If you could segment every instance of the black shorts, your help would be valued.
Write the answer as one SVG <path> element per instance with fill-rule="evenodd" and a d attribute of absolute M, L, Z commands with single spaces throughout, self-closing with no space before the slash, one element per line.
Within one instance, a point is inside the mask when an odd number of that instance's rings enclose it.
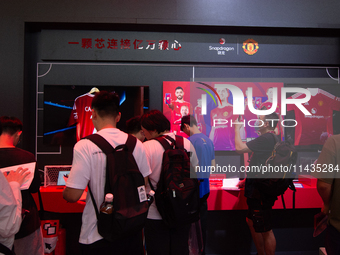
<path fill-rule="evenodd" d="M 247 198 L 248 209 L 247 218 L 251 219 L 253 222 L 253 226 L 256 232 L 258 233 L 270 231 L 272 228 L 271 220 L 272 212 L 272 205 L 273 207 L 275 201 L 263 202 L 261 204 L 261 200 L 255 199 Z"/>
<path fill-rule="evenodd" d="M 112 242 L 107 241 L 103 239 L 101 239 L 91 244 L 80 244 L 82 255 L 95 255 L 106 254 L 129 255 L 140 255 L 145 254 L 144 251 L 143 242 L 142 229 L 135 234 L 130 235 L 129 237 L 116 240 Z"/>

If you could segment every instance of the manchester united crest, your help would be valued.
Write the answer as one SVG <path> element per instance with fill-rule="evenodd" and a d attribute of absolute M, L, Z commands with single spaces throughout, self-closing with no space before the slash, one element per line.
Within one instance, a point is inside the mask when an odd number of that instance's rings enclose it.
<path fill-rule="evenodd" d="M 243 42 L 243 46 L 242 47 L 245 53 L 249 55 L 253 55 L 257 52 L 259 48 L 258 44 L 255 40 L 251 39 L 249 39 Z"/>

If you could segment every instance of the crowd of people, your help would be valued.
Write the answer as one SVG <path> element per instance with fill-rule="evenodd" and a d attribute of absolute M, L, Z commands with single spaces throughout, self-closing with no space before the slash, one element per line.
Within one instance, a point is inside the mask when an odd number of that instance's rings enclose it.
<path fill-rule="evenodd" d="M 1 188 L 0 219 L 0 254 L 31 254 L 43 254 L 43 242 L 37 208 L 31 194 L 39 191 L 40 182 L 37 168 L 33 174 L 20 167 L 15 170 L 0 175 Z M 150 183 L 156 188 L 161 174 L 164 147 L 154 138 L 168 136 L 174 139 L 176 135 L 172 131 L 171 123 L 159 110 L 151 110 L 143 115 L 132 118 L 126 124 L 128 133 L 138 137 L 133 156 L 144 179 L 147 192 L 151 190 Z M 98 207 L 103 202 L 105 181 L 106 157 L 97 146 L 86 139 L 82 139 L 75 144 L 72 166 L 63 196 L 67 202 L 77 202 L 89 184 Z M 256 179 L 249 175 L 238 184 L 240 188 L 244 188 L 248 206 L 247 221 L 258 254 L 275 255 L 276 242 L 271 223 L 271 213 L 276 197 L 261 193 Z M 145 244 L 148 255 L 189 255 L 189 239 L 190 223 L 172 229 L 164 223 L 154 201 L 150 206 L 144 230 Z M 79 241 L 83 254 L 105 254 L 114 250 L 113 254 L 143 254 L 144 250 L 141 233 L 126 237 L 113 242 L 106 241 L 98 232 L 96 214 L 91 199 L 87 197 L 82 219 L 82 223 Z M 92 103 L 92 121 L 98 133 L 114 147 L 126 142 L 128 135 L 117 128 L 121 115 L 119 108 L 119 98 L 117 94 L 104 91 L 95 94 Z M 258 116 L 263 125 L 257 128 L 258 137 L 246 143 L 241 140 L 241 124 L 235 124 L 231 139 L 237 153 L 251 153 L 250 165 L 263 165 L 271 153 L 276 143 L 274 136 L 277 122 L 271 120 L 280 118 L 275 112 L 266 116 Z M 202 167 L 215 166 L 215 153 L 214 142 L 201 132 L 194 115 L 185 113 L 176 124 L 177 133 L 183 132 L 189 138 L 183 138 L 184 148 L 191 153 L 190 162 L 193 167 Z M 329 217 L 326 246 L 328 254 L 340 254 L 340 233 L 339 180 L 331 176 L 327 178 L 319 178 L 317 187 L 324 204 L 323 213 Z M 10 117 L 0 117 L 0 167 L 7 167 L 35 161 L 34 155 L 26 151 L 17 148 L 22 130 L 22 124 L 18 119 Z M 204 176 L 198 176 L 200 200 L 200 218 L 203 241 L 203 250 L 201 254 L 205 254 L 207 219 L 207 201 L 210 192 L 209 173 Z M 327 140 L 318 163 L 338 165 L 340 136 L 336 135 Z M 20 191 L 20 186 L 29 173 L 34 175 L 30 188 Z M 179 102 L 183 97 L 183 89 L 177 89 Z M 228 107 L 227 94 L 222 98 Z M 175 108 L 176 104 L 170 104 L 170 108 Z M 181 108 L 177 107 L 180 113 Z"/>

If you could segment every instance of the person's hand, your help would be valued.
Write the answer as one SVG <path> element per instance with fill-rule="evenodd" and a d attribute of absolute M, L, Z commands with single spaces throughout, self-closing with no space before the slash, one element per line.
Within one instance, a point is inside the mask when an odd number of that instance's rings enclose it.
<path fill-rule="evenodd" d="M 321 210 L 325 215 L 328 215 L 329 213 L 329 205 L 326 205 L 324 204 Z"/>
<path fill-rule="evenodd" d="M 174 110 L 174 105 L 175 104 L 171 103 L 167 105 L 169 106 L 168 107 L 172 110 Z"/>
<path fill-rule="evenodd" d="M 239 130 L 244 126 L 243 121 L 243 117 L 242 119 L 240 115 L 236 120 L 236 123 L 233 123 L 235 130 L 235 131 Z"/>
<path fill-rule="evenodd" d="M 170 99 L 170 103 L 167 103 L 167 99 L 165 95 L 164 99 L 164 103 L 172 110 L 174 109 L 174 106 L 172 102 L 171 101 Z"/>
<path fill-rule="evenodd" d="M 238 124 L 234 123 L 236 124 L 233 123 L 234 127 L 235 127 L 235 131 L 237 131 L 241 129 L 242 126 L 243 128 L 243 124 Z"/>
<path fill-rule="evenodd" d="M 20 186 L 24 183 L 25 179 L 30 173 L 29 171 L 28 173 L 28 168 L 22 169 L 24 168 L 20 167 L 15 171 L 13 171 L 13 170 L 6 174 L 4 174 L 8 182 L 12 182 L 13 181 L 18 182 Z"/>
<path fill-rule="evenodd" d="M 236 186 L 240 189 L 244 188 L 245 186 L 245 180 L 247 179 L 242 179 L 244 180 L 239 181 L 237 185 Z"/>

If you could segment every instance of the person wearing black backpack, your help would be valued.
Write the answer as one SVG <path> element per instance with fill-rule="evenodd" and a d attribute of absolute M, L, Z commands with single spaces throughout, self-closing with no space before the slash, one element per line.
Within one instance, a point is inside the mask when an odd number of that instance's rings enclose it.
<path fill-rule="evenodd" d="M 145 138 L 145 136 L 141 128 L 141 122 L 140 124 L 141 116 L 134 116 L 126 121 L 126 131 L 127 133 L 132 135 L 139 139 L 142 142 L 144 142 Z"/>
<path fill-rule="evenodd" d="M 276 240 L 271 225 L 271 219 L 272 207 L 277 197 L 268 195 L 261 192 L 261 182 L 259 178 L 265 178 L 265 176 L 260 176 L 260 173 L 254 173 L 248 172 L 245 180 L 239 182 L 239 186 L 240 188 L 244 187 L 247 200 L 248 207 L 247 222 L 254 242 L 259 255 L 270 255 L 275 254 L 276 244 Z M 266 165 L 266 160 L 270 157 L 276 143 L 276 140 L 273 134 L 279 119 L 278 115 L 275 112 L 265 116 L 262 114 L 254 125 L 260 135 L 259 137 L 246 143 L 241 142 L 240 129 L 244 124 L 235 124 L 235 147 L 237 153 L 252 153 L 252 155 L 248 167 Z"/>
<path fill-rule="evenodd" d="M 149 181 L 151 185 L 147 185 L 147 193 L 152 188 L 156 191 L 155 200 L 151 205 L 149 210 L 148 217 L 145 227 L 145 236 L 147 255 L 189 255 L 188 243 L 189 235 L 189 229 L 193 221 L 188 223 L 186 222 L 179 222 L 174 222 L 161 216 L 159 208 L 161 201 L 157 200 L 158 191 L 161 190 L 160 185 L 165 178 L 162 178 L 163 160 L 165 150 L 161 142 L 165 140 L 165 145 L 172 145 L 170 149 L 176 144 L 176 148 L 181 146 L 177 143 L 181 140 L 186 151 L 191 153 L 190 161 L 192 166 L 198 166 L 198 161 L 195 150 L 188 139 L 181 137 L 176 137 L 174 133 L 170 133 L 170 122 L 159 110 L 153 110 L 142 115 L 141 123 L 143 132 L 148 140 L 143 143 L 152 171 L 149 177 Z M 182 200 L 181 188 L 175 189 L 168 189 L 173 196 L 174 201 L 178 199 Z M 187 179 L 181 183 L 185 191 L 187 183 L 193 184 L 195 180 Z M 198 182 L 197 183 L 196 190 L 197 200 L 199 201 L 199 195 Z M 195 215 L 199 217 L 199 202 L 198 202 Z M 188 205 L 192 202 L 188 200 Z M 191 220 L 197 221 L 197 218 Z M 196 197 L 192 197 L 193 201 Z"/>
<path fill-rule="evenodd" d="M 75 144 L 72 166 L 63 195 L 64 199 L 69 202 L 77 202 L 88 185 L 98 210 L 103 201 L 105 196 L 104 187 L 106 187 L 106 175 L 107 157 L 103 150 L 89 139 L 83 139 Z M 99 234 L 95 207 L 90 195 L 88 194 L 86 198 L 86 203 L 82 217 L 82 223 L 79 241 L 81 245 L 82 254 L 87 255 L 108 254 L 131 255 L 141 255 L 143 247 L 141 229 L 138 233 L 110 241 L 104 238 Z M 119 111 L 119 98 L 118 94 L 105 91 L 101 91 L 95 94 L 92 103 L 92 121 L 99 135 L 107 141 L 114 148 L 124 145 L 127 141 L 129 136 L 115 127 L 120 119 L 121 115 Z M 146 185 L 147 177 L 151 172 L 143 145 L 138 139 L 134 138 L 136 142 L 132 155 L 138 167 L 139 171 L 143 175 L 142 185 Z M 114 201 L 126 201 L 125 192 L 123 196 L 113 197 Z M 111 215 L 116 215 L 113 211 Z"/>

